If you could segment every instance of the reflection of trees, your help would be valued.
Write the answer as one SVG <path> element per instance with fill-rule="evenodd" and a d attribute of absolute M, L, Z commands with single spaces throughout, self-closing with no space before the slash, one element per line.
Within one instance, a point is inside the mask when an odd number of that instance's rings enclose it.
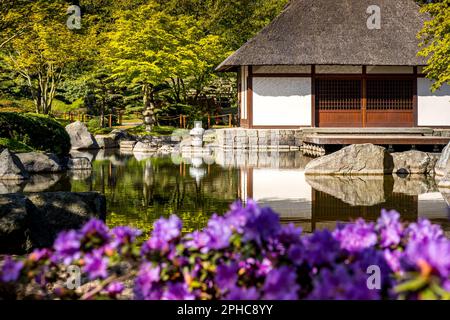
<path fill-rule="evenodd" d="M 213 212 L 222 213 L 228 210 L 228 205 L 236 199 L 238 187 L 238 173 L 235 169 L 225 170 L 219 166 L 213 165 L 209 166 L 206 174 L 199 183 L 189 174 L 189 165 L 183 163 L 178 165 L 173 164 L 170 158 L 152 158 L 140 162 L 130 157 L 124 166 L 115 166 L 109 161 L 94 162 L 94 168 L 91 180 L 93 190 L 106 194 L 108 205 L 108 221 L 110 225 L 129 224 L 148 230 L 151 226 L 152 222 L 163 215 L 167 216 L 174 212 L 183 218 L 186 232 L 205 227 L 208 218 Z M 90 189 L 89 181 L 72 181 L 72 191 L 86 191 Z"/>

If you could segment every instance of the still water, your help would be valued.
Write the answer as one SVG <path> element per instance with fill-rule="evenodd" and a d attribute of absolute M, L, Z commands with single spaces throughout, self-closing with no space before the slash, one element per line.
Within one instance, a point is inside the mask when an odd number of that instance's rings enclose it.
<path fill-rule="evenodd" d="M 448 234 L 450 227 L 447 202 L 450 194 L 440 194 L 433 177 L 419 176 L 400 177 L 396 176 L 353 177 L 305 176 L 304 169 L 310 159 L 297 152 L 238 153 L 218 151 L 214 155 L 193 157 L 175 155 L 163 157 L 153 157 L 141 154 L 122 154 L 116 150 L 103 150 L 93 153 L 79 153 L 75 155 L 89 157 L 93 162 L 93 170 L 57 175 L 35 177 L 32 184 L 25 186 L 23 192 L 49 191 L 71 191 L 75 192 L 98 191 L 106 195 L 108 212 L 107 222 L 110 226 L 123 225 L 132 225 L 149 231 L 154 220 L 175 213 L 183 219 L 185 232 L 203 228 L 212 214 L 226 212 L 230 203 L 238 199 L 253 198 L 261 204 L 270 206 L 279 213 L 282 223 L 293 222 L 308 232 L 324 228 L 334 228 L 337 221 L 350 221 L 360 217 L 370 220 L 377 219 L 382 208 L 394 209 L 400 212 L 404 220 L 411 221 L 424 217 L 442 225 Z"/>

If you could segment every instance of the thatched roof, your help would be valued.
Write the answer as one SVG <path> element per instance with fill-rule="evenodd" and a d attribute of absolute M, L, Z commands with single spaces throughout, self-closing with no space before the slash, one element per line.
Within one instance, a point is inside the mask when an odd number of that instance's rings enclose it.
<path fill-rule="evenodd" d="M 291 2 L 274 21 L 222 63 L 217 69 L 221 71 L 229 70 L 242 65 L 308 65 L 312 64 L 325 65 L 376 65 L 405 66 L 426 65 L 425 59 L 417 57 L 419 40 L 417 36 L 427 16 L 419 12 L 419 7 L 414 0 L 291 0 Z M 366 23 L 369 16 L 366 9 L 372 5 L 378 5 L 381 9 L 381 29 L 369 30 Z"/>

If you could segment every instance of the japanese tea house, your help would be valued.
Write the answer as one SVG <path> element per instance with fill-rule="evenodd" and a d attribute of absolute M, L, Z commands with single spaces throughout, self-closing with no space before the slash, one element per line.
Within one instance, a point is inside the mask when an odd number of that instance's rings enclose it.
<path fill-rule="evenodd" d="M 421 127 L 438 128 L 450 127 L 450 86 L 445 85 L 437 92 L 430 91 L 432 83 L 423 73 L 427 59 L 417 56 L 420 40 L 416 37 L 428 16 L 419 12 L 419 7 L 414 0 L 291 0 L 281 14 L 270 24 L 217 67 L 220 72 L 238 72 L 239 88 L 240 126 L 244 128 L 270 129 L 315 128 L 417 128 Z"/>

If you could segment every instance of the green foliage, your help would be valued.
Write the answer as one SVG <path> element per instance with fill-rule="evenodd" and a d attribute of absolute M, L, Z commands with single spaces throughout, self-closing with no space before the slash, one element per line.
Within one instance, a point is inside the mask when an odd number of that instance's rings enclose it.
<path fill-rule="evenodd" d="M 13 152 L 17 153 L 30 152 L 34 151 L 34 149 L 23 143 L 14 139 L 2 138 L 0 138 L 0 149 L 5 148 Z"/>
<path fill-rule="evenodd" d="M 143 112 L 142 108 L 153 104 L 157 115 L 181 114 L 176 105 L 189 105 L 191 109 L 183 114 L 213 113 L 217 110 L 218 100 L 235 104 L 236 90 L 235 75 L 214 73 L 214 68 L 229 54 L 244 43 L 277 15 L 288 0 L 81 0 L 76 2 L 82 9 L 82 30 L 69 30 L 66 25 L 69 1 L 59 0 L 51 1 L 3 0 L 0 10 L 0 98 L 19 101 L 27 98 L 33 102 L 35 112 L 47 114 L 54 110 L 61 112 L 80 110 L 96 116 L 120 110 Z"/>
<path fill-rule="evenodd" d="M 154 126 L 152 131 L 149 133 L 145 130 L 145 126 L 144 125 L 140 125 L 127 130 L 130 134 L 138 136 L 152 135 L 153 136 L 170 136 L 176 129 L 175 127 L 169 126 Z"/>
<path fill-rule="evenodd" d="M 70 138 L 62 125 L 47 116 L 43 116 L 32 114 L 22 114 L 7 112 L 0 112 L 0 138 L 10 139 L 15 140 L 10 143 L 20 143 L 36 150 L 54 153 L 60 155 L 66 155 L 70 150 Z"/>
<path fill-rule="evenodd" d="M 437 90 L 444 84 L 450 84 L 450 0 L 443 0 L 439 2 L 424 5 L 421 11 L 429 13 L 432 17 L 432 19 L 426 22 L 423 29 L 420 33 L 419 36 L 422 41 L 420 55 L 428 58 L 428 66 L 423 70 L 427 73 L 427 77 L 435 81 L 432 88 L 433 90 Z"/>
<path fill-rule="evenodd" d="M 9 30 L 12 34 L 11 36 L 7 30 L 0 33 L 0 39 L 7 38 L 7 42 L 1 47 L 0 58 L 2 69 L 11 74 L 11 79 L 15 81 L 20 85 L 26 85 L 35 105 L 36 113 L 50 114 L 53 100 L 64 78 L 70 71 L 78 68 L 80 61 L 86 62 L 94 52 L 90 46 L 95 44 L 95 33 L 89 33 L 92 29 L 86 28 L 81 32 L 70 31 L 66 24 L 67 18 L 67 2 L 60 0 L 50 1 L 38 0 L 36 1 L 24 1 L 17 4 L 13 3 L 8 13 L 13 21 Z M 14 32 L 13 28 L 14 24 L 19 28 L 20 32 Z M 22 12 L 26 12 L 26 17 L 18 18 Z M 88 21 L 88 17 L 85 17 L 84 21 Z"/>

